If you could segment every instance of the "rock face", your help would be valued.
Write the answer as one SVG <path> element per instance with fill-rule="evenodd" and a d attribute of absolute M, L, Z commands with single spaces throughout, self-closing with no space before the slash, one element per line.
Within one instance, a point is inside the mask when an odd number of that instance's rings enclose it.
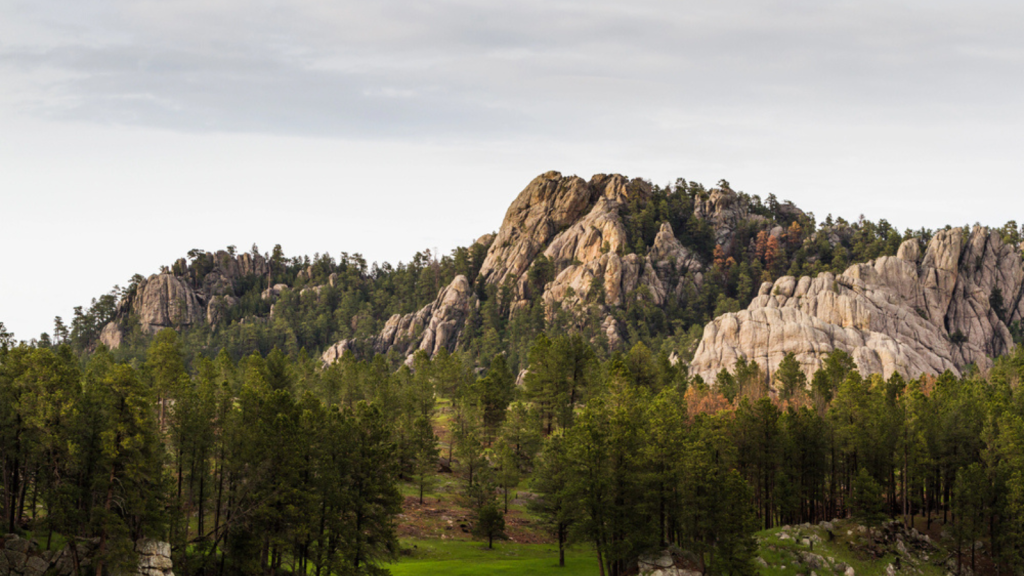
<path fill-rule="evenodd" d="M 205 306 L 194 290 L 181 278 L 168 273 L 151 276 L 139 284 L 136 296 L 132 306 L 134 312 L 138 315 L 143 332 L 153 334 L 166 327 L 189 326 L 205 318 Z"/>
<path fill-rule="evenodd" d="M 581 310 L 581 305 L 599 305 L 603 332 L 612 349 L 624 343 L 618 322 L 611 316 L 612 309 L 643 297 L 658 307 L 685 296 L 687 289 L 701 286 L 703 265 L 675 236 L 672 227 L 664 222 L 645 256 L 627 253 L 631 247 L 623 217 L 624 209 L 633 200 L 645 201 L 652 195 L 649 182 L 617 175 L 594 175 L 589 181 L 551 171 L 535 178 L 511 204 L 497 233 L 480 237 L 476 242 L 489 247 L 477 280 L 493 285 L 512 284 L 512 298 L 509 307 L 513 314 L 541 298 L 550 316 L 557 308 Z M 378 354 L 394 349 L 408 355 L 420 348 L 432 354 L 442 345 L 451 350 L 457 345 L 470 306 L 477 303 L 468 281 L 456 279 L 432 304 L 415 313 L 392 316 L 373 345 Z M 733 191 L 711 192 L 719 204 L 705 208 L 709 218 L 718 218 L 712 225 L 721 228 L 726 239 L 741 217 L 747 217 L 746 205 Z M 550 262 L 555 276 L 541 288 L 530 284 L 528 270 L 541 255 Z M 580 323 L 590 322 L 590 317 L 583 315 L 576 319 Z"/>
<path fill-rule="evenodd" d="M 326 364 L 331 364 L 340 359 L 346 351 L 354 351 L 353 342 L 347 339 L 343 339 L 325 350 L 321 357 L 322 362 Z"/>
<path fill-rule="evenodd" d="M 105 326 L 99 340 L 112 349 L 120 346 L 123 338 L 125 320 L 129 314 L 136 314 L 143 331 L 151 335 L 166 327 L 179 328 L 191 326 L 204 321 L 215 327 L 227 317 L 227 311 L 241 301 L 235 287 L 238 281 L 248 277 L 262 277 L 270 274 L 270 265 L 261 255 L 248 253 L 233 255 L 225 251 L 200 254 L 190 266 L 185 259 L 179 259 L 172 268 L 173 272 L 163 272 L 141 281 L 131 296 L 120 303 L 117 318 Z M 264 299 L 276 297 L 284 285 L 278 285 L 276 291 L 264 291 Z"/>
<path fill-rule="evenodd" d="M 225 251 L 218 251 L 214 253 L 205 255 L 209 262 L 213 264 L 213 269 L 205 274 L 201 279 L 195 278 L 196 283 L 201 284 L 200 292 L 204 301 L 209 302 L 215 296 L 236 296 L 234 285 L 237 280 L 249 276 L 265 277 L 270 274 L 270 265 L 262 256 L 246 253 L 233 256 Z M 188 271 L 197 274 L 201 272 L 195 267 Z"/>
<path fill-rule="evenodd" d="M 102 330 L 99 337 L 101 343 L 102 343 L 111 349 L 115 349 L 119 347 L 123 338 L 123 332 L 116 322 L 111 321 L 107 323 Z"/>
<path fill-rule="evenodd" d="M 141 576 L 173 576 L 170 543 L 148 539 L 143 539 L 136 542 L 136 551 L 139 556 L 139 568 L 137 573 Z"/>
<path fill-rule="evenodd" d="M 999 232 L 977 227 L 969 233 L 959 228 L 936 233 L 922 254 L 920 241 L 909 239 L 900 248 L 896 257 L 883 257 L 868 263 L 853 265 L 837 277 L 827 273 L 814 278 L 783 277 L 764 285 L 746 310 L 723 315 L 708 324 L 691 365 L 691 372 L 711 382 L 721 369 L 731 369 L 738 357 L 755 361 L 771 376 L 786 353 L 793 353 L 809 377 L 821 366 L 824 356 L 838 348 L 851 354 L 862 374 L 879 373 L 888 378 L 895 371 L 908 378 L 950 370 L 956 375 L 971 362 L 983 370 L 991 366 L 989 358 L 1009 351 L 1014 344 L 1006 326 L 1024 317 L 1024 268 L 1020 249 L 1003 244 Z"/>
<path fill-rule="evenodd" d="M 374 342 L 375 351 L 382 354 L 394 349 L 405 355 L 411 355 L 417 350 L 424 350 L 431 356 L 436 353 L 443 347 L 451 351 L 455 350 L 462 327 L 469 313 L 472 290 L 467 278 L 458 274 L 448 286 L 441 290 L 436 300 L 417 312 L 405 315 L 394 314 L 387 322 L 379 337 Z M 334 346 L 341 345 L 343 341 Z"/>
<path fill-rule="evenodd" d="M 592 260 L 605 251 L 617 252 L 625 240 L 625 230 L 617 214 L 622 204 L 634 195 L 646 196 L 650 194 L 650 185 L 639 179 L 631 181 L 620 175 L 595 175 L 589 182 L 577 177 L 563 177 L 560 173 L 552 171 L 537 177 L 523 190 L 511 205 L 481 267 L 480 274 L 488 283 L 499 284 L 511 276 L 520 278 L 541 251 L 557 263 L 575 259 L 584 262 Z"/>

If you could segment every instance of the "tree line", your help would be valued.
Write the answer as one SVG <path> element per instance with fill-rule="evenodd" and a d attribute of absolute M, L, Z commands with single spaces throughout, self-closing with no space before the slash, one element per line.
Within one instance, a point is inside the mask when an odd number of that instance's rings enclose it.
<path fill-rule="evenodd" d="M 450 465 L 460 480 L 460 500 L 473 511 L 473 532 L 490 542 L 501 537 L 510 499 L 519 489 L 537 494 L 531 505 L 561 546 L 592 546 L 604 575 L 623 575 L 639 554 L 672 545 L 691 550 L 708 574 L 752 574 L 757 529 L 853 516 L 869 524 L 888 517 L 944 524 L 953 536 L 963 566 L 975 562 L 975 540 L 984 540 L 987 554 L 1006 572 L 1024 560 L 1024 350 L 997 359 L 992 370 L 916 378 L 861 376 L 849 355 L 834 351 L 809 381 L 789 355 L 770 382 L 756 364 L 741 360 L 712 383 L 689 377 L 685 366 L 642 344 L 606 356 L 580 333 L 543 332 L 530 343 L 525 373 L 514 370 L 507 354 L 498 353 L 481 369 L 469 353 L 419 354 L 396 371 L 383 355 L 361 360 L 349 353 L 330 367 L 304 353 L 251 353 L 236 361 L 223 349 L 212 357 L 187 352 L 187 341 L 170 329 L 156 335 L 143 357 L 120 363 L 103 347 L 81 360 L 68 343 L 48 347 L 17 345 L 8 337 L 0 348 L 0 460 L 3 466 L 2 518 L 5 531 L 30 530 L 40 538 L 100 538 L 99 567 L 131 558 L 131 541 L 143 535 L 171 541 L 177 571 L 184 574 L 247 574 L 286 571 L 325 574 L 382 573 L 398 551 L 395 527 L 404 482 L 421 500 L 437 480 L 439 457 Z"/>

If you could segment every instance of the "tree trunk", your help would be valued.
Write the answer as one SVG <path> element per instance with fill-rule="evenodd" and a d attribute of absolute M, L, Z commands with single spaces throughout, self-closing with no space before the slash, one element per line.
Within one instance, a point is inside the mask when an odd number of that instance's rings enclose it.
<path fill-rule="evenodd" d="M 98 556 L 95 572 L 96 576 L 103 576 L 104 559 L 103 556 L 105 552 L 108 534 L 105 526 L 101 531 L 100 542 L 98 550 Z M 111 468 L 107 492 L 104 505 L 105 512 L 109 513 L 112 504 L 116 466 L 112 464 Z"/>
<path fill-rule="evenodd" d="M 558 527 L 558 535 L 559 557 L 559 567 L 565 567 L 565 537 L 566 528 L 564 522 L 559 522 Z"/>
<path fill-rule="evenodd" d="M 16 451 L 11 470 L 11 480 L 7 496 L 8 505 L 7 509 L 8 515 L 8 533 L 15 533 L 16 500 L 16 496 L 19 491 L 19 473 L 20 463 Z M 20 450 L 19 449 L 16 445 L 16 450 Z"/>

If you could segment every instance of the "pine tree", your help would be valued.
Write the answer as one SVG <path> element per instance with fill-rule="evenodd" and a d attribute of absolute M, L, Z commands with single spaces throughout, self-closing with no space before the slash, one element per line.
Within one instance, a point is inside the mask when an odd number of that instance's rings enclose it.
<path fill-rule="evenodd" d="M 799 363 L 792 352 L 788 352 L 783 358 L 775 374 L 775 378 L 781 385 L 778 396 L 782 399 L 789 399 L 804 391 L 807 384 L 807 379 Z"/>

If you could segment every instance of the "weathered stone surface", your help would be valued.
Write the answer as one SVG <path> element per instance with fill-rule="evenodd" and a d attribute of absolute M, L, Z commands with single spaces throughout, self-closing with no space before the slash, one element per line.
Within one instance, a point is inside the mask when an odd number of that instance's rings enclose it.
<path fill-rule="evenodd" d="M 205 315 L 204 306 L 192 288 L 182 279 L 167 273 L 150 276 L 139 284 L 132 308 L 138 316 L 143 331 L 152 334 L 163 328 L 189 326 L 202 320 Z"/>
<path fill-rule="evenodd" d="M 418 349 L 425 350 L 431 357 L 443 347 L 451 351 L 455 350 L 463 324 L 469 313 L 472 290 L 466 277 L 460 275 L 455 277 L 450 285 L 441 291 L 433 304 L 429 306 L 430 312 Z"/>
<path fill-rule="evenodd" d="M 222 250 L 207 255 L 207 262 L 212 263 L 213 269 L 207 272 L 200 281 L 196 278 L 196 284 L 203 299 L 209 303 L 214 296 L 239 296 L 235 291 L 235 282 L 243 278 L 253 276 L 263 277 L 270 275 L 270 265 L 261 255 L 248 253 L 232 255 Z M 188 275 L 193 278 L 200 273 L 194 266 L 188 270 Z"/>
<path fill-rule="evenodd" d="M 722 246 L 726 254 L 731 253 L 731 240 L 736 229 L 740 222 L 747 219 L 764 220 L 764 217 L 757 214 L 750 214 L 748 205 L 742 201 L 734 191 L 727 189 L 713 189 L 705 195 L 697 197 L 694 207 L 694 215 L 706 221 L 714 228 L 716 243 Z"/>
<path fill-rule="evenodd" d="M 274 300 L 283 292 L 289 288 L 287 284 L 279 283 L 273 286 L 266 289 L 261 293 L 261 298 L 266 301 L 270 301 Z"/>
<path fill-rule="evenodd" d="M 169 543 L 162 541 L 150 539 L 141 539 L 136 541 L 135 548 L 139 556 L 137 575 L 142 576 L 173 576 L 172 568 L 171 549 Z"/>
<path fill-rule="evenodd" d="M 450 351 L 455 350 L 465 321 L 470 311 L 472 289 L 466 277 L 458 274 L 448 286 L 442 289 L 435 301 L 416 312 L 405 315 L 393 315 L 386 323 L 384 328 L 373 344 L 376 353 L 386 353 L 393 349 L 410 357 L 416 350 L 425 350 L 431 357 L 443 347 Z M 339 346 L 343 348 L 351 345 L 342 341 L 334 345 L 329 360 L 326 352 L 322 358 L 326 362 L 331 363 L 341 356 L 336 351 Z"/>
<path fill-rule="evenodd" d="M 690 369 L 710 382 L 722 368 L 731 368 L 739 356 L 757 362 L 771 376 L 785 354 L 793 352 L 809 377 L 832 350 L 841 349 L 851 354 L 862 374 L 880 373 L 887 377 L 896 371 L 909 378 L 949 370 L 956 374 L 970 362 L 984 369 L 991 365 L 989 357 L 1008 352 L 1013 342 L 1006 325 L 1024 317 L 1024 269 L 1019 251 L 1002 243 L 998 233 L 977 226 L 969 235 L 960 229 L 939 232 L 933 237 L 923 255 L 918 254 L 913 240 L 904 243 L 896 257 L 882 257 L 872 262 L 854 265 L 838 276 L 826 273 L 814 278 L 783 277 L 764 285 L 747 310 L 721 316 L 707 325 Z M 1003 294 L 1002 319 L 989 303 L 996 288 Z"/>
<path fill-rule="evenodd" d="M 23 576 L 41 576 L 46 572 L 49 567 L 49 563 L 41 557 L 35 556 L 27 558 L 23 570 Z"/>
<path fill-rule="evenodd" d="M 649 259 L 660 272 L 666 272 L 673 270 L 684 272 L 699 272 L 702 268 L 701 263 L 677 239 L 670 224 L 665 221 L 661 226 L 652 246 L 647 255 Z"/>
<path fill-rule="evenodd" d="M 218 296 L 213 296 L 207 306 L 206 311 L 206 317 L 207 321 L 210 325 L 215 326 L 222 322 L 227 316 L 228 310 L 240 302 L 239 298 L 233 295 L 220 295 Z"/>
<path fill-rule="evenodd" d="M 606 316 L 602 324 L 602 329 L 608 341 L 608 348 L 611 350 L 615 350 L 622 347 L 624 340 L 620 332 L 620 327 L 618 321 L 610 315 Z"/>
<path fill-rule="evenodd" d="M 33 550 L 34 544 L 32 540 L 25 539 L 13 534 L 5 535 L 5 543 L 4 548 L 10 550 L 25 554 L 26 554 Z"/>
<path fill-rule="evenodd" d="M 321 359 L 325 364 L 331 364 L 340 359 L 346 351 L 354 351 L 353 342 L 348 339 L 343 339 L 330 347 L 322 354 Z"/>
<path fill-rule="evenodd" d="M 20 571 L 24 566 L 27 559 L 27 555 L 18 551 L 9 549 L 2 552 L 6 555 L 7 562 L 12 569 Z"/>
<path fill-rule="evenodd" d="M 596 175 L 588 182 L 576 176 L 566 177 L 555 171 L 543 174 L 532 181 L 509 207 L 501 227 L 491 245 L 479 274 L 488 282 L 500 284 L 509 276 L 521 277 L 537 255 L 546 247 L 550 258 L 560 261 L 588 261 L 600 254 L 606 241 L 612 251 L 623 241 L 625 233 L 616 215 L 619 206 L 634 194 L 649 195 L 650 186 L 641 180 L 630 181 L 620 175 Z"/>
<path fill-rule="evenodd" d="M 157 555 L 144 555 L 140 554 L 139 559 L 139 567 L 160 570 L 167 570 L 173 568 L 173 564 L 170 557 Z"/>
<path fill-rule="evenodd" d="M 649 261 L 635 254 L 630 254 L 621 257 L 614 253 L 607 253 L 585 264 L 571 265 L 562 270 L 553 281 L 546 286 L 543 298 L 550 311 L 555 303 L 570 307 L 590 299 L 592 287 L 600 286 L 603 290 L 604 302 L 611 306 L 620 306 L 625 304 L 627 296 L 638 288 L 646 287 L 646 292 L 637 296 L 645 296 L 658 306 L 664 304 L 668 290 Z"/>
<path fill-rule="evenodd" d="M 123 338 L 123 331 L 116 322 L 112 321 L 106 324 L 102 330 L 99 337 L 101 343 L 102 343 L 111 349 L 115 349 L 119 347 Z"/>
<path fill-rule="evenodd" d="M 137 541 L 135 547 L 137 552 L 141 555 L 152 555 L 170 558 L 171 556 L 171 550 L 170 545 L 168 542 L 145 538 Z"/>

